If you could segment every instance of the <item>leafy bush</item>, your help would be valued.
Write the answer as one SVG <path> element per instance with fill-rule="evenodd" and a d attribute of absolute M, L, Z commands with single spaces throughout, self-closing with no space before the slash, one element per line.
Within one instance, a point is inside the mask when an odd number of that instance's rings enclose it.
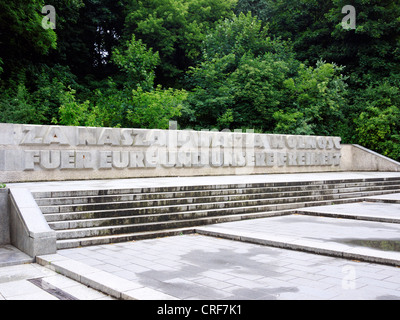
<path fill-rule="evenodd" d="M 387 82 L 383 83 L 368 87 L 364 94 L 357 99 L 357 103 L 363 105 L 363 110 L 355 120 L 357 137 L 360 144 L 377 152 L 396 160 L 400 160 L 400 89 L 391 85 Z"/>

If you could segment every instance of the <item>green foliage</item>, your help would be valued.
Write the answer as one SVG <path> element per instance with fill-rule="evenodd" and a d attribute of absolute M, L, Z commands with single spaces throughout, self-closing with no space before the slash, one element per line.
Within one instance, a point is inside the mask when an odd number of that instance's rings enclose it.
<path fill-rule="evenodd" d="M 286 76 L 291 70 L 293 61 L 288 48 L 285 43 L 272 40 L 268 35 L 268 30 L 261 25 L 260 21 L 250 14 L 243 15 L 222 21 L 203 43 L 203 61 L 197 66 L 190 69 L 188 82 L 192 88 L 188 101 L 196 116 L 196 124 L 205 127 L 213 127 L 219 124 L 228 124 L 225 118 L 229 109 L 229 121 L 230 127 L 250 127 L 265 130 L 272 130 L 272 112 L 279 105 L 281 92 L 279 90 Z M 287 58 L 287 62 L 282 60 Z"/>
<path fill-rule="evenodd" d="M 124 87 L 135 89 L 139 87 L 143 88 L 147 90 L 151 89 L 154 85 L 155 73 L 154 71 L 157 65 L 160 63 L 159 54 L 153 52 L 152 48 L 148 49 L 146 45 L 143 44 L 142 40 L 136 40 L 134 35 L 132 35 L 132 39 L 126 43 L 126 49 L 122 52 L 117 48 L 114 50 L 112 58 L 113 62 L 119 67 L 119 69 L 126 73 L 126 77 L 124 79 Z"/>
<path fill-rule="evenodd" d="M 45 115 L 47 111 L 46 106 L 42 106 L 38 104 L 36 104 L 32 97 L 29 93 L 25 85 L 21 84 L 14 90 L 8 90 L 1 95 L 0 108 L 0 122 L 15 123 L 37 124 L 41 124 L 46 121 Z"/>
<path fill-rule="evenodd" d="M 234 121 L 233 112 L 233 110 L 231 109 L 227 109 L 226 112 L 219 117 L 218 116 L 217 123 L 219 128 L 226 129 L 224 128 L 229 128 Z"/>
<path fill-rule="evenodd" d="M 161 60 L 158 75 L 158 81 L 164 84 L 175 84 L 180 82 L 177 80 L 189 66 L 193 65 L 196 59 L 200 58 L 200 47 L 202 42 L 205 38 L 209 29 L 213 27 L 217 21 L 231 15 L 237 0 L 152 0 L 146 1 L 132 0 L 127 2 L 128 12 L 126 19 L 126 25 L 125 34 L 134 34 L 150 47 L 159 52 Z"/>
<path fill-rule="evenodd" d="M 310 124 L 308 119 L 305 118 L 304 113 L 294 110 L 290 110 L 285 112 L 281 110 L 274 112 L 273 117 L 276 122 L 274 133 L 286 134 L 307 135 L 312 135 L 313 131 L 312 124 Z"/>
<path fill-rule="evenodd" d="M 365 105 L 363 110 L 355 120 L 356 124 L 356 129 L 359 143 L 364 146 L 396 160 L 400 160 L 400 91 L 398 87 L 392 87 L 389 83 L 385 82 L 379 85 L 369 87 L 362 96 L 358 97 L 357 103 Z"/>
<path fill-rule="evenodd" d="M 88 79 L 102 80 L 115 73 L 116 69 L 110 62 L 110 56 L 113 48 L 124 43 L 119 41 L 121 34 L 126 13 L 124 11 L 124 1 L 117 0 L 46 0 L 46 4 L 52 5 L 55 7 L 57 15 L 57 27 L 55 31 L 58 37 L 57 48 L 45 61 L 50 64 L 56 63 L 69 66 L 71 70 L 77 77 L 82 84 L 89 87 L 89 90 L 93 90 L 91 83 Z"/>
<path fill-rule="evenodd" d="M 353 72 L 368 85 L 370 81 L 378 77 L 383 78 L 400 72 L 400 54 L 399 50 L 400 32 L 400 0 L 353 0 L 351 4 L 356 8 L 357 12 L 356 30 L 344 30 L 340 24 L 343 14 L 336 8 L 342 8 L 344 5 L 349 4 L 346 0 L 332 0 L 332 7 L 326 16 L 329 22 L 335 26 L 332 32 L 332 36 L 333 40 L 328 48 L 327 52 L 339 63 L 346 66 L 349 72 Z"/>
<path fill-rule="evenodd" d="M 169 120 L 176 119 L 182 128 L 254 129 L 258 132 L 341 136 L 345 143 L 358 143 L 395 159 L 399 159 L 400 79 L 400 0 L 158 0 L 19 0 L 0 2 L 0 122 L 151 128 L 168 128 Z M 45 4 L 55 6 L 57 15 L 56 29 L 43 29 L 41 9 Z M 342 29 L 342 6 L 351 4 L 356 8 L 356 30 Z"/>
<path fill-rule="evenodd" d="M 346 86 L 345 79 L 341 73 L 342 69 L 333 64 L 325 63 L 319 61 L 315 68 L 306 66 L 301 64 L 296 77 L 285 80 L 285 102 L 286 109 L 275 113 L 274 117 L 277 122 L 276 133 L 287 133 L 325 135 L 340 135 L 346 126 L 346 121 L 344 114 L 346 103 L 345 95 L 347 91 Z"/>
<path fill-rule="evenodd" d="M 117 48 L 114 50 L 112 60 L 125 75 L 124 80 L 120 85 L 115 81 L 111 79 L 108 82 L 108 86 L 103 90 L 97 90 L 95 106 L 92 110 L 89 117 L 86 121 L 94 125 L 100 126 L 121 127 L 156 128 L 162 129 L 168 128 L 169 120 L 181 115 L 182 103 L 187 97 L 187 93 L 183 90 L 176 90 L 172 88 L 164 90 L 159 85 L 154 89 L 155 68 L 160 62 L 158 53 L 153 53 L 152 48 L 148 49 L 141 40 L 136 40 L 133 35 L 131 40 L 127 42 L 125 48 L 121 50 Z"/>
<path fill-rule="evenodd" d="M 115 82 L 110 78 L 107 84 L 103 89 L 97 89 L 94 93 L 93 102 L 94 106 L 91 115 L 91 125 L 101 127 L 129 127 L 129 126 L 126 120 L 127 111 L 130 105 L 129 100 L 130 90 L 119 90 Z"/>
<path fill-rule="evenodd" d="M 250 127 L 266 132 L 327 135 L 340 132 L 344 125 L 341 123 L 346 102 L 345 98 L 346 90 L 345 78 L 341 74 L 342 69 L 333 64 L 318 62 L 315 67 L 308 67 L 294 59 L 291 47 L 285 42 L 278 39 L 272 40 L 266 27 L 255 17 L 248 13 L 226 20 L 216 27 L 215 31 L 208 36 L 204 44 L 204 61 L 189 71 L 190 82 L 193 87 L 188 102 L 195 111 L 196 123 L 206 127 L 228 125 L 232 128 L 236 127 Z"/>
<path fill-rule="evenodd" d="M 32 50 L 39 54 L 47 54 L 51 48 L 56 48 L 57 38 L 55 31 L 51 29 L 43 29 L 41 24 L 43 17 L 41 10 L 45 4 L 43 0 L 21 0 L 17 1 L 0 1 L 0 24 L 2 27 L 0 33 L 0 54 L 8 58 L 15 54 L 19 57 L 23 57 Z"/>
<path fill-rule="evenodd" d="M 181 114 L 182 104 L 187 97 L 187 92 L 183 90 L 175 90 L 171 88 L 164 91 L 159 85 L 155 90 L 148 92 L 144 92 L 143 89 L 133 90 L 132 95 L 132 103 L 133 109 L 128 111 L 128 115 L 127 117 L 133 127 L 155 129 L 168 129 L 170 120 L 176 119 Z"/>
<path fill-rule="evenodd" d="M 153 128 L 164 129 L 168 128 L 169 121 L 180 116 L 183 107 L 182 103 L 186 100 L 188 93 L 184 90 L 178 90 L 171 88 L 167 89 L 163 89 L 159 86 L 152 90 L 146 91 L 140 86 L 136 89 L 124 92 L 113 90 L 114 83 L 110 82 L 110 87 L 105 94 L 100 91 L 96 91 L 97 97 L 96 104 L 92 109 L 86 121 L 87 125 L 94 126 L 120 127 Z"/>
<path fill-rule="evenodd" d="M 314 64 L 320 59 L 338 64 L 346 67 L 346 73 L 352 76 L 353 84 L 362 81 L 368 86 L 368 82 L 379 77 L 387 77 L 391 74 L 399 73 L 400 54 L 398 48 L 400 36 L 400 0 L 332 0 L 328 1 L 308 0 L 265 0 L 269 9 L 269 14 L 265 19 L 269 22 L 271 31 L 278 36 L 292 40 L 296 56 L 302 61 Z M 342 20 L 345 16 L 341 9 L 346 5 L 353 5 L 356 10 L 356 30 L 345 30 L 342 26 Z"/>
<path fill-rule="evenodd" d="M 63 98 L 63 100 L 59 109 L 59 120 L 53 118 L 53 122 L 57 124 L 69 126 L 83 126 L 87 124 L 89 106 L 90 102 L 86 101 L 82 103 L 77 102 L 75 96 L 76 91 L 70 88 L 69 87 L 69 91 L 66 92 Z"/>
<path fill-rule="evenodd" d="M 256 16 L 262 21 L 266 22 L 269 16 L 269 12 L 271 9 L 271 5 L 268 0 L 238 0 L 236 7 L 234 11 L 237 16 L 241 13 L 247 14 L 249 12 L 254 16 Z"/>
<path fill-rule="evenodd" d="M 30 66 L 18 73 L 14 79 L 11 79 L 2 86 L 4 89 L 0 96 L 0 121 L 5 122 L 39 124 L 50 124 L 53 119 L 57 119 L 58 115 L 58 109 L 65 100 L 65 96 L 68 90 L 66 83 L 70 84 L 72 88 L 81 88 L 76 82 L 74 75 L 71 74 L 68 68 L 56 65 L 52 69 L 45 65 L 38 66 Z"/>

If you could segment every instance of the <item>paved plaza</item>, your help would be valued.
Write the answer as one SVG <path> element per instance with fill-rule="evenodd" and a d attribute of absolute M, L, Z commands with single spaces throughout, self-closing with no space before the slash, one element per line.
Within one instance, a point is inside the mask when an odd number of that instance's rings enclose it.
<path fill-rule="evenodd" d="M 231 300 L 312 299 L 400 299 L 400 269 L 388 266 L 354 261 L 234 241 L 198 235 L 185 235 L 167 238 L 147 240 L 136 242 L 62 250 L 59 255 L 81 262 L 131 281 L 144 287 L 154 289 L 178 299 L 227 299 Z"/>
<path fill-rule="evenodd" d="M 371 300 L 400 300 L 400 193 L 366 198 L 359 202 L 354 203 L 298 209 L 289 215 L 239 221 L 192 228 L 191 233 L 161 238 L 59 250 L 56 254 L 37 257 L 35 264 L 25 260 L 23 264 L 13 265 L 13 259 L 27 259 L 24 255 L 10 247 L 0 248 L 0 259 L 6 262 L 0 269 L 0 299 L 89 300 L 108 299 L 169 300 Z"/>
<path fill-rule="evenodd" d="M 64 272 L 68 278 L 37 264 L 29 264 L 0 268 L 0 294 L 2 299 L 55 299 L 59 298 L 33 285 L 27 279 L 40 278 L 78 299 L 92 300 L 101 299 L 112 299 L 108 295 L 91 289 L 69 278 L 75 276 L 65 272 L 70 265 L 72 271 L 75 263 L 83 264 L 94 270 L 93 274 L 125 279 L 124 286 L 139 299 L 178 300 L 292 300 L 344 300 L 348 299 L 375 300 L 400 299 L 400 269 L 396 267 L 333 257 L 218 238 L 195 234 L 164 238 L 72 249 L 59 250 L 57 257 L 48 257 L 56 266 L 58 262 L 65 267 Z"/>
<path fill-rule="evenodd" d="M 97 290 L 95 290 L 69 278 L 48 269 L 35 263 L 23 264 L 3 267 L 0 267 L 0 300 L 115 300 L 114 298 Z"/>

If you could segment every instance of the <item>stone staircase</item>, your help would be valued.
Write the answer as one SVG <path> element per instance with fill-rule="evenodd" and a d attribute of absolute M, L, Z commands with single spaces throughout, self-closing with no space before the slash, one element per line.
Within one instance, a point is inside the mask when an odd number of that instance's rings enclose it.
<path fill-rule="evenodd" d="M 98 190 L 47 192 L 34 192 L 33 195 L 51 228 L 55 230 L 57 235 L 57 249 L 128 241 L 194 232 L 194 227 L 209 224 L 280 215 L 289 214 L 296 208 L 361 201 L 363 197 L 400 192 L 400 178 L 371 178 L 342 180 L 263 183 L 224 185 L 210 185 Z"/>

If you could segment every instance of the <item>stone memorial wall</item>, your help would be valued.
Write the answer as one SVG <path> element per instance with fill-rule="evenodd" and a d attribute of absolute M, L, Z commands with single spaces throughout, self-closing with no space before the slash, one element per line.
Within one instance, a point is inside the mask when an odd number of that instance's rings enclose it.
<path fill-rule="evenodd" d="M 249 131 L 220 132 L 216 131 L 164 130 L 47 126 L 12 124 L 0 124 L 0 182 L 36 181 L 152 177 L 277 173 L 313 172 L 336 171 L 341 170 L 342 147 L 340 137 L 326 137 L 260 134 Z"/>

